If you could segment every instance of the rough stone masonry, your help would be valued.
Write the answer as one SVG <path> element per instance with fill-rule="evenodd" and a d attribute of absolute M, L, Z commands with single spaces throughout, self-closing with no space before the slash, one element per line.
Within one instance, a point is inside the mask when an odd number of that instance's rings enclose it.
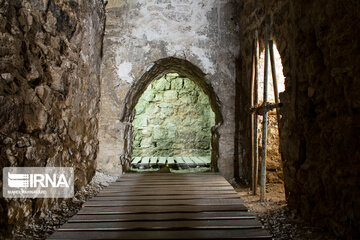
<path fill-rule="evenodd" d="M 360 65 L 359 44 L 360 28 L 358 23 L 360 6 L 359 1 L 343 1 L 329 0 L 307 1 L 290 0 L 278 1 L 257 1 L 248 0 L 240 2 L 238 11 L 241 34 L 241 62 L 238 66 L 239 91 L 242 103 L 250 104 L 251 59 L 254 31 L 259 30 L 261 48 L 264 48 L 264 20 L 267 12 L 271 17 L 271 38 L 275 41 L 282 59 L 285 79 L 285 92 L 279 95 L 284 106 L 282 110 L 280 143 L 284 159 L 283 164 L 284 179 L 288 205 L 290 208 L 297 209 L 303 217 L 318 226 L 327 226 L 342 239 L 357 239 L 359 235 L 360 215 L 359 187 L 360 153 L 359 143 L 360 129 L 359 125 L 360 99 L 359 63 Z M 251 175 L 250 171 L 250 140 L 249 135 L 250 123 L 249 118 L 242 117 L 241 144 L 243 148 L 243 168 L 247 176 Z M 246 116 L 249 105 L 241 107 L 241 115 Z"/>
<path fill-rule="evenodd" d="M 0 148 L 0 167 L 51 167 L 56 166 L 73 167 L 75 174 L 75 192 L 92 180 L 95 171 L 98 146 L 98 118 L 100 94 L 100 83 L 99 78 L 101 58 L 102 38 L 104 27 L 105 13 L 102 1 L 89 1 L 27 0 L 0 1 Z M 70 201 L 72 199 L 8 199 L 0 198 L 0 216 L 1 234 L 8 237 L 15 228 L 24 228 L 36 219 L 46 216 L 47 211 L 59 207 L 62 202 Z M 2 169 L 0 175 L 0 186 L 2 186 Z"/>

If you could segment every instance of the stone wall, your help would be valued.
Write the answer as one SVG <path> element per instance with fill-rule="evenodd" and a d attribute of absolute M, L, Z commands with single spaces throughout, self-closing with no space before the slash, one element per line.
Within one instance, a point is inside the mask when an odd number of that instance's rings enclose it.
<path fill-rule="evenodd" d="M 250 123 L 246 110 L 250 102 L 250 90 L 252 41 L 255 29 L 259 29 L 261 38 L 264 39 L 264 22 L 265 12 L 269 11 L 271 15 L 271 31 L 282 58 L 285 79 L 285 92 L 279 96 L 284 105 L 281 111 L 282 116 L 281 127 L 282 132 L 280 144 L 284 158 L 284 176 L 287 200 L 290 208 L 296 208 L 304 218 L 310 220 L 315 225 L 327 226 L 343 239 L 359 236 L 359 190 L 360 150 L 358 146 L 360 133 L 359 118 L 360 107 L 359 82 L 359 40 L 360 28 L 358 24 L 360 5 L 357 1 L 337 1 L 333 0 L 305 1 L 290 0 L 282 1 L 268 1 L 269 5 L 265 7 L 261 1 L 242 1 L 239 7 L 239 18 L 241 33 L 241 58 L 238 62 L 238 77 L 241 90 L 241 104 L 245 107 L 242 111 L 242 136 L 241 141 L 243 148 L 242 154 L 244 161 L 243 167 L 249 179 L 250 173 L 250 136 L 248 131 Z M 265 46 L 262 40 L 261 47 Z"/>
<path fill-rule="evenodd" d="M 75 174 L 75 192 L 91 180 L 95 172 L 98 143 L 97 137 L 98 127 L 97 115 L 99 110 L 100 88 L 99 76 L 101 57 L 102 40 L 105 16 L 102 1 L 18 0 L 2 0 L 0 4 L 0 141 L 0 167 L 37 167 L 54 166 L 73 167 Z M 69 199 L 1 199 L 0 211 L 1 239 L 9 237 L 15 228 L 22 229 L 27 225 L 45 216 L 49 210 L 59 207 L 61 202 L 66 203 Z M 0 184 L 2 180 L 2 170 L 0 176 Z"/>
<path fill-rule="evenodd" d="M 235 1 L 231 0 L 218 1 L 178 0 L 154 0 L 144 1 L 110 0 L 106 8 L 107 13 L 106 28 L 104 39 L 104 55 L 102 69 L 101 109 L 100 114 L 98 167 L 103 171 L 121 173 L 123 167 L 129 159 L 129 146 L 127 140 L 130 136 L 131 120 L 120 121 L 121 112 L 127 101 L 133 102 L 133 98 L 125 100 L 127 95 L 136 96 L 132 94 L 136 88 L 145 90 L 149 82 L 142 82 L 149 69 L 157 68 L 156 62 L 160 60 L 169 59 L 169 64 L 163 64 L 161 68 L 168 65 L 170 68 L 157 73 L 161 75 L 170 71 L 175 58 L 189 62 L 201 70 L 201 78 L 197 83 L 208 86 L 214 96 L 207 94 L 214 104 L 219 106 L 219 118 L 223 119 L 215 128 L 218 145 L 216 163 L 222 173 L 228 178 L 232 178 L 234 174 L 234 168 L 235 104 L 235 60 L 239 51 L 238 28 L 235 18 Z M 177 66 L 178 70 L 185 71 L 184 66 Z M 192 74 L 193 69 L 187 71 Z M 176 60 L 176 64 L 182 62 Z M 155 75 L 153 79 L 160 76 Z"/>
<path fill-rule="evenodd" d="M 136 114 L 133 123 L 134 128 L 133 157 L 140 156 L 163 156 L 167 157 L 176 156 L 211 156 L 211 128 L 215 123 L 215 116 L 211 109 L 208 97 L 192 80 L 182 77 L 175 73 L 169 73 L 151 83 L 140 98 L 135 108 Z"/>

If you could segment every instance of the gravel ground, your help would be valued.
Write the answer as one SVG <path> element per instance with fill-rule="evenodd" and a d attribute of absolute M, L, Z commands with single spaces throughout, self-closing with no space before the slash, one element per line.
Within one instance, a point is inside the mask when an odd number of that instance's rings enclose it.
<path fill-rule="evenodd" d="M 109 183 L 113 182 L 117 180 L 118 176 L 114 176 L 105 174 L 97 171 L 91 182 L 80 191 L 76 193 L 74 197 L 68 205 L 64 203 L 60 204 L 58 210 L 53 210 L 49 211 L 45 214 L 43 213 L 40 220 L 36 221 L 36 223 L 31 224 L 27 227 L 26 231 L 19 232 L 15 232 L 15 239 L 44 239 L 50 235 L 59 227 L 63 224 L 80 210 L 83 203 L 87 201 L 90 198 L 96 195 L 100 190 L 109 185 Z"/>
<path fill-rule="evenodd" d="M 330 233 L 323 229 L 314 227 L 308 222 L 299 217 L 294 210 L 290 210 L 287 206 L 285 199 L 284 188 L 282 184 L 270 184 L 267 186 L 266 201 L 261 203 L 259 195 L 253 196 L 248 187 L 235 186 L 235 189 L 244 201 L 249 210 L 257 216 L 264 226 L 273 236 L 273 240 L 336 240 L 337 238 Z M 257 193 L 260 193 L 260 189 L 258 189 Z"/>

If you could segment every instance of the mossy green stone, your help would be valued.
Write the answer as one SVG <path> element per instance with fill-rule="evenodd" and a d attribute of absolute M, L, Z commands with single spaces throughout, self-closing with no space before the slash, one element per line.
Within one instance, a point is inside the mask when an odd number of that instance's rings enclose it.
<path fill-rule="evenodd" d="M 189 79 L 181 77 L 176 73 L 169 73 L 151 83 L 140 98 L 136 107 L 136 114 L 133 123 L 135 136 L 133 143 L 133 156 L 162 156 L 166 157 L 177 156 L 210 156 L 211 150 L 211 128 L 215 122 L 215 115 L 211 109 L 208 97 L 194 82 Z"/>

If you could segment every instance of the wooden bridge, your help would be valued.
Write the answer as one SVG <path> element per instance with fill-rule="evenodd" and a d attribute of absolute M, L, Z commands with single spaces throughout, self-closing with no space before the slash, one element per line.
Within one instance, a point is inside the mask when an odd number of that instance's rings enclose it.
<path fill-rule="evenodd" d="M 271 239 L 269 233 L 263 229 L 259 221 L 247 210 L 242 201 L 232 187 L 221 175 L 214 173 L 188 174 L 157 173 L 136 173 L 124 175 L 116 182 L 104 189 L 95 197 L 86 202 L 81 210 L 48 239 L 230 239 Z"/>
<path fill-rule="evenodd" d="M 131 163 L 131 167 L 134 169 L 141 169 L 158 168 L 162 166 L 166 166 L 174 170 L 185 169 L 200 167 L 210 167 L 210 165 L 211 161 L 210 156 L 206 157 L 202 156 L 203 157 L 193 157 L 195 156 L 187 157 L 179 157 L 181 156 L 175 157 L 159 157 L 153 156 L 149 157 L 134 157 Z"/>

